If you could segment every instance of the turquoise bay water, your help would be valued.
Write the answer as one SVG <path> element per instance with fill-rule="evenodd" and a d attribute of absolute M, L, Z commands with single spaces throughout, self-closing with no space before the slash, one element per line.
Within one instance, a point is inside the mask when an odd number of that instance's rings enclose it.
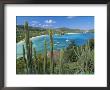
<path fill-rule="evenodd" d="M 78 45 L 82 45 L 86 44 L 87 40 L 89 39 L 93 39 L 94 38 L 94 34 L 92 33 L 83 33 L 79 34 L 71 34 L 59 35 L 55 35 L 53 36 L 54 44 L 54 50 L 60 50 L 60 49 L 68 47 L 68 46 L 71 42 L 72 41 L 74 40 L 75 44 Z M 41 35 L 43 36 L 39 36 L 32 38 L 33 46 L 34 47 L 36 48 L 37 53 L 43 53 L 44 49 L 44 41 L 46 38 L 47 44 L 47 48 L 49 52 L 50 48 L 50 45 L 49 44 L 50 40 L 48 35 Z M 17 59 L 18 57 L 22 57 L 23 52 L 22 47 L 23 49 L 23 45 L 25 45 L 24 41 L 22 42 L 20 42 L 16 44 Z"/>

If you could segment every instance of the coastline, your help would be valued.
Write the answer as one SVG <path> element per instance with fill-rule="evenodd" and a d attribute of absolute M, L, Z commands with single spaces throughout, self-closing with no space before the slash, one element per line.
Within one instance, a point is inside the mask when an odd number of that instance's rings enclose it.
<path fill-rule="evenodd" d="M 31 37 L 30 40 L 34 40 L 34 39 L 46 36 L 48 35 L 41 35 L 39 36 Z M 24 39 L 18 42 L 17 41 L 17 45 L 24 43 Z"/>
<path fill-rule="evenodd" d="M 24 40 L 22 40 L 16 43 L 18 45 L 24 43 Z"/>
<path fill-rule="evenodd" d="M 41 35 L 39 36 L 31 37 L 30 40 L 34 40 L 34 39 L 46 36 L 48 35 Z"/>
<path fill-rule="evenodd" d="M 68 34 L 81 34 L 79 33 L 65 33 Z"/>
<path fill-rule="evenodd" d="M 16 44 L 17 52 L 16 50 L 17 58 L 21 56 L 20 54 L 22 53 L 22 46 L 25 45 L 25 40 L 24 39 L 22 40 L 17 43 Z M 41 35 L 39 36 L 32 37 L 29 39 L 33 41 L 31 42 L 36 42 L 37 38 L 39 41 L 39 38 L 41 38 L 43 39 L 42 40 L 49 35 Z M 79 34 L 83 34 L 81 33 L 65 33 L 67 34 L 64 34 L 68 36 L 69 34 L 71 35 L 74 34 L 72 35 L 76 34 L 74 35 Z M 55 45 L 54 43 L 55 47 L 59 47 L 59 44 L 58 46 L 59 43 L 55 43 Z M 54 52 L 55 56 L 56 55 L 58 55 L 56 54 L 60 52 Z M 60 36 L 63 37 L 63 36 L 64 35 Z M 56 35 L 56 34 L 55 33 L 55 35 Z M 42 38 L 42 37 L 43 37 L 44 38 Z M 58 40 L 58 42 L 59 42 L 59 41 Z M 39 43 L 39 42 L 38 41 L 38 43 Z M 33 45 L 34 47 L 34 44 Z M 64 43 L 64 45 L 65 45 L 65 44 Z M 39 49 L 39 48 L 38 47 L 38 49 Z M 58 56 L 56 56 L 56 57 L 57 57 Z"/>
<path fill-rule="evenodd" d="M 49 36 L 47 35 L 41 35 L 39 36 L 31 37 L 30 40 L 34 40 L 34 39 L 46 36 Z M 16 45 L 24 43 L 24 40 L 22 40 L 16 43 L 18 44 Z M 79 33 L 65 33 L 68 34 L 81 34 Z M 56 33 L 55 35 L 57 35 Z"/>

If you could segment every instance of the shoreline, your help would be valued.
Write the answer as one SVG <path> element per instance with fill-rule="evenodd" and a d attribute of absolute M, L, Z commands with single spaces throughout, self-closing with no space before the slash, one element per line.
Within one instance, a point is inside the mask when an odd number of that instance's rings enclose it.
<path fill-rule="evenodd" d="M 18 59 L 21 55 L 18 55 L 22 53 L 22 45 L 25 45 L 25 40 L 24 39 L 20 41 L 18 43 L 16 43 L 16 48 L 17 48 L 16 55 Z M 47 34 L 46 35 L 40 35 L 40 36 L 31 37 L 30 40 L 32 40 L 32 42 L 36 42 L 36 40 L 39 40 L 39 38 L 41 38 L 43 39 L 48 36 Z M 70 34 L 72 35 L 72 34 L 74 35 L 74 34 L 81 34 L 81 33 L 66 33 L 65 35 L 67 35 L 67 36 Z M 58 47 L 59 48 L 59 45 L 57 44 L 57 42 L 55 44 L 56 49 Z M 57 54 L 55 53 L 55 55 Z M 38 49 L 41 50 L 38 48 Z M 55 34 L 56 35 L 56 34 Z M 42 37 L 43 37 L 43 38 Z M 59 41 L 58 42 L 59 42 Z M 38 42 L 39 43 L 39 42 Z M 65 44 L 64 45 L 65 45 Z M 40 47 L 40 46 L 39 46 Z M 62 47 L 62 46 L 61 47 Z"/>
<path fill-rule="evenodd" d="M 24 40 L 22 40 L 16 43 L 18 45 L 24 43 Z"/>
<path fill-rule="evenodd" d="M 48 35 L 41 35 L 39 36 L 31 37 L 30 40 L 34 40 L 34 39 L 46 36 Z M 20 44 L 24 43 L 24 39 L 20 41 L 15 44 Z"/>
<path fill-rule="evenodd" d="M 29 40 L 34 40 L 34 39 L 46 36 L 48 36 L 47 33 L 46 35 L 42 35 L 29 38 L 31 39 Z M 22 40 L 18 42 L 16 43 L 18 44 L 24 43 L 24 40 Z M 69 35 L 70 34 L 81 34 L 79 33 L 65 33 Z M 55 35 L 57 35 L 56 33 Z"/>
<path fill-rule="evenodd" d="M 41 35 L 39 36 L 31 37 L 30 40 L 34 40 L 34 39 L 46 36 L 48 35 Z"/>
<path fill-rule="evenodd" d="M 82 34 L 80 33 L 65 33 L 68 34 Z"/>

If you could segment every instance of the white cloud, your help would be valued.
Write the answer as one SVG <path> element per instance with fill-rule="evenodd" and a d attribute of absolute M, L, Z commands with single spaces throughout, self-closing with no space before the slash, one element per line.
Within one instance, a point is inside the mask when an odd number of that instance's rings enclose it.
<path fill-rule="evenodd" d="M 42 25 L 43 28 L 49 28 L 53 25 L 47 24 Z"/>
<path fill-rule="evenodd" d="M 36 21 L 32 21 L 32 23 L 36 23 L 36 24 L 40 22 Z"/>
<path fill-rule="evenodd" d="M 76 16 L 67 16 L 67 19 L 72 19 Z"/>
<path fill-rule="evenodd" d="M 50 25 L 45 24 L 47 25 L 42 25 L 42 27 L 48 27 Z"/>
<path fill-rule="evenodd" d="M 40 26 L 41 26 L 41 24 L 37 24 Z"/>
<path fill-rule="evenodd" d="M 45 23 L 49 24 L 56 23 L 56 22 L 50 19 L 49 20 L 45 20 Z"/>
<path fill-rule="evenodd" d="M 37 25 L 33 23 L 30 25 L 34 27 Z"/>
<path fill-rule="evenodd" d="M 40 22 L 36 21 L 32 21 L 31 24 L 31 26 L 36 27 L 41 26 Z"/>

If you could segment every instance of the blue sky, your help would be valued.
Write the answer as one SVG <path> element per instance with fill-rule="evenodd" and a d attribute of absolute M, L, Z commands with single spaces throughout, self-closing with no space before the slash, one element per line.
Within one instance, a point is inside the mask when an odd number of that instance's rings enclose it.
<path fill-rule="evenodd" d="M 85 30 L 94 29 L 94 16 L 18 16 L 17 15 L 16 20 L 17 25 L 24 25 L 24 22 L 27 21 L 28 21 L 29 25 L 30 26 L 37 27 L 52 28 L 56 28 L 65 27 L 74 29 L 78 29 Z"/>

